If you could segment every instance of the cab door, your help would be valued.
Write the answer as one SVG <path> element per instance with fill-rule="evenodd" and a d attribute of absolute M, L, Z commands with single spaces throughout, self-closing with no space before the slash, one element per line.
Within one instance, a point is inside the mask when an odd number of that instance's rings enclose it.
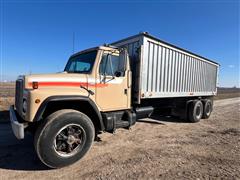
<path fill-rule="evenodd" d="M 127 56 L 125 52 L 120 53 L 114 53 L 110 51 L 103 51 L 100 62 L 98 68 L 97 75 L 96 75 L 99 86 L 96 87 L 96 102 L 102 111 L 111 111 L 125 109 L 130 109 L 131 90 L 130 77 L 131 79 L 129 68 L 129 64 Z"/>

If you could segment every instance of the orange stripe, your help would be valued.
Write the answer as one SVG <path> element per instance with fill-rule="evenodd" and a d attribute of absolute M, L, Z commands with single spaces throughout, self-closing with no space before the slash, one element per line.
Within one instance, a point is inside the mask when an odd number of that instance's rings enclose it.
<path fill-rule="evenodd" d="M 65 86 L 78 87 L 82 86 L 87 87 L 106 87 L 107 85 L 108 84 L 96 83 L 96 84 L 84 82 L 38 82 L 38 86 L 40 87 L 41 86 Z M 28 84 L 31 88 L 32 86 L 32 82 L 29 82 Z"/>

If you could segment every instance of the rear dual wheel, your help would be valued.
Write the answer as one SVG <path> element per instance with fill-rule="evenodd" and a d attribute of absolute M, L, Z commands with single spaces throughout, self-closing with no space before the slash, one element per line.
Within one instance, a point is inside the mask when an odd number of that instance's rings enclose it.
<path fill-rule="evenodd" d="M 213 105 L 211 100 L 209 99 L 207 99 L 203 101 L 203 107 L 204 105 L 203 112 L 203 117 L 201 118 L 205 119 L 208 119 L 210 116 L 213 109 Z"/>
<path fill-rule="evenodd" d="M 195 100 L 191 102 L 190 101 L 188 112 L 188 119 L 189 121 L 194 123 L 199 122 L 202 117 L 203 113 L 203 105 L 201 101 L 199 100 Z"/>
<path fill-rule="evenodd" d="M 206 119 L 210 117 L 213 108 L 212 107 L 212 101 L 210 99 L 206 99 L 204 100 L 195 100 L 191 102 L 190 102 L 188 110 L 188 120 L 193 123 L 201 121 L 199 120 L 201 119 Z"/>

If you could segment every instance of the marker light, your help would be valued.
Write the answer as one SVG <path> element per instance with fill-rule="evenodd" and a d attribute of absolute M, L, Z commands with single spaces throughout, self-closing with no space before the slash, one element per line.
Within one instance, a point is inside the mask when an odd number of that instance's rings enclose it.
<path fill-rule="evenodd" d="M 36 99 L 35 102 L 36 104 L 40 103 L 40 99 Z"/>
<path fill-rule="evenodd" d="M 34 89 L 38 89 L 38 82 L 32 82 L 32 88 Z"/>

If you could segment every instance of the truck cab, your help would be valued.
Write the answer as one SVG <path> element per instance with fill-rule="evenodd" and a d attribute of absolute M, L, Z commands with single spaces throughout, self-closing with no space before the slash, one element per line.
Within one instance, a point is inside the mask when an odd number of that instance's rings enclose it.
<path fill-rule="evenodd" d="M 136 122 L 136 116 L 131 113 L 131 73 L 128 54 L 126 49 L 109 46 L 101 46 L 82 51 L 72 55 L 69 59 L 63 72 L 52 74 L 46 74 L 19 76 L 16 82 L 16 95 L 15 106 L 10 107 L 10 113 L 13 131 L 17 138 L 23 139 L 26 131 L 30 130 L 34 131 L 35 137 L 35 146 L 38 156 L 46 165 L 54 168 L 67 165 L 78 159 L 79 153 L 83 156 L 85 151 L 90 148 L 93 140 L 97 134 L 103 131 L 114 132 L 116 128 L 123 127 L 128 128 Z M 59 128 L 54 126 L 60 122 Z M 45 161 L 46 154 L 50 154 Z M 47 151 L 43 147 L 49 147 Z M 57 161 L 63 161 L 64 158 L 64 164 Z M 84 149 L 80 151 L 80 146 Z M 52 137 L 51 143 L 48 142 Z M 67 120 L 69 116 L 69 123 Z"/>

